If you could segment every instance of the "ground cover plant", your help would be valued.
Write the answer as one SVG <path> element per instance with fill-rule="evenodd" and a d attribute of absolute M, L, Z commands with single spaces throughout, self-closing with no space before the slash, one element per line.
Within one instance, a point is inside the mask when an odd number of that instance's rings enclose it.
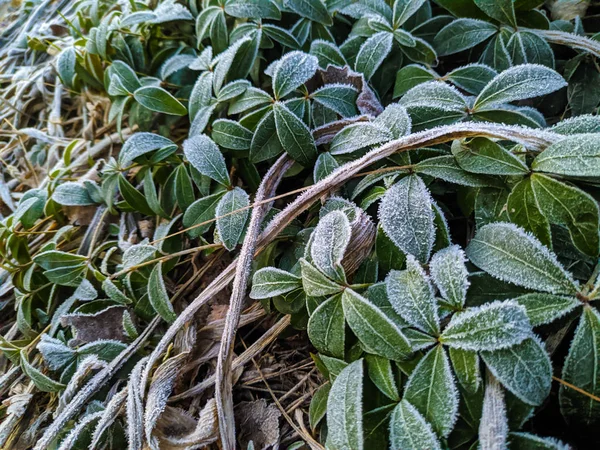
<path fill-rule="evenodd" d="M 600 444 L 600 243 L 600 62 L 600 8 L 588 1 L 488 0 L 298 0 L 90 1 L 44 0 L 5 4 L 0 36 L 0 281 L 0 449 L 332 449 L 545 449 L 594 448 Z"/>

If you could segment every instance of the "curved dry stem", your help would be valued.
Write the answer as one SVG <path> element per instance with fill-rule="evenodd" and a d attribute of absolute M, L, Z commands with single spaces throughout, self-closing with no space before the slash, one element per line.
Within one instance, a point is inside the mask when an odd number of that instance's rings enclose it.
<path fill-rule="evenodd" d="M 249 225 L 237 262 L 230 304 L 226 317 L 217 361 L 216 376 L 216 388 L 215 395 L 219 424 L 219 429 L 223 450 L 235 449 L 235 424 L 233 414 L 232 381 L 231 361 L 236 332 L 238 327 L 242 306 L 244 300 L 256 244 L 264 217 L 271 205 L 267 203 L 254 207 Z M 263 179 L 256 195 L 255 201 L 259 202 L 274 195 L 277 187 L 289 167 L 293 164 L 293 160 L 284 153 L 269 170 Z"/>
<path fill-rule="evenodd" d="M 395 153 L 438 144 L 461 138 L 480 136 L 513 141 L 533 149 L 540 150 L 565 137 L 552 132 L 536 130 L 524 127 L 482 123 L 461 123 L 436 128 L 409 135 L 390 142 L 373 150 L 357 160 L 345 164 L 302 194 L 275 217 L 259 237 L 256 243 L 256 254 L 261 251 L 292 221 L 323 195 L 341 185 L 357 173 L 370 165 Z M 44 450 L 58 434 L 62 428 L 81 408 L 89 399 L 141 345 L 159 321 L 158 315 L 138 339 L 111 362 L 107 368 L 99 371 L 74 398 L 70 406 L 57 417 L 38 442 L 34 450 Z M 165 333 L 149 357 L 141 382 L 145 386 L 151 369 L 165 351 L 179 330 L 190 321 L 198 310 L 232 281 L 236 271 L 237 259 L 216 277 L 192 302 L 177 318 Z"/>
<path fill-rule="evenodd" d="M 573 48 L 586 51 L 591 53 L 597 57 L 600 57 L 600 42 L 587 37 L 565 32 L 553 30 L 535 30 L 535 33 L 538 34 L 544 38 L 550 43 L 568 46 Z"/>

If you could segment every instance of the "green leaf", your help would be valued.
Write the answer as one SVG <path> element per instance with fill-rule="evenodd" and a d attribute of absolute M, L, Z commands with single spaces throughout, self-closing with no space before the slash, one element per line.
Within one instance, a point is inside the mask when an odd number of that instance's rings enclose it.
<path fill-rule="evenodd" d="M 240 187 L 237 187 L 227 192 L 221 199 L 217 205 L 216 210 L 216 228 L 225 248 L 231 251 L 236 247 L 244 231 L 250 212 L 248 208 L 250 203 L 248 194 Z"/>
<path fill-rule="evenodd" d="M 581 115 L 583 116 L 572 117 L 561 121 L 550 128 L 551 131 L 563 135 L 569 135 L 591 133 L 600 133 L 600 117 L 592 115 Z M 557 144 L 553 144 L 555 147 Z"/>
<path fill-rule="evenodd" d="M 495 70 L 488 66 L 481 64 L 473 63 L 456 69 L 452 71 L 445 76 L 451 83 L 468 92 L 475 95 L 479 94 L 483 89 L 497 74 Z"/>
<path fill-rule="evenodd" d="M 27 377 L 29 377 L 36 387 L 38 389 L 43 392 L 58 392 L 67 387 L 63 384 L 55 381 L 45 375 L 29 363 L 24 351 L 20 352 L 20 353 L 20 364 L 23 371 Z"/>
<path fill-rule="evenodd" d="M 302 285 L 307 295 L 314 297 L 319 297 L 326 296 L 337 293 L 343 290 L 343 287 L 328 278 L 321 272 L 305 259 L 301 257 L 300 262 L 302 273 Z"/>
<path fill-rule="evenodd" d="M 337 84 L 327 84 L 311 94 L 312 98 L 318 103 L 334 111 L 343 117 L 351 117 L 357 115 L 358 111 L 357 112 L 356 104 L 358 93 L 355 88 L 349 85 Z"/>
<path fill-rule="evenodd" d="M 417 106 L 432 107 L 446 111 L 466 111 L 467 105 L 465 97 L 455 88 L 440 81 L 431 81 L 414 87 L 405 94 L 399 102 L 407 108 Z"/>
<path fill-rule="evenodd" d="M 517 157 L 503 148 L 495 142 L 486 138 L 474 138 L 466 142 L 455 141 L 452 147 L 452 152 L 458 164 L 464 169 L 473 173 L 495 175 L 523 175 L 529 173 L 528 167 Z"/>
<path fill-rule="evenodd" d="M 345 322 L 340 295 L 335 295 L 319 305 L 310 316 L 307 331 L 311 342 L 318 351 L 337 358 L 344 358 L 345 348 Z"/>
<path fill-rule="evenodd" d="M 551 145 L 534 159 L 532 166 L 533 171 L 552 173 L 562 175 L 578 177 L 593 177 L 600 178 L 600 147 L 598 143 L 600 139 L 600 134 L 584 134 L 586 135 L 571 136 Z"/>
<path fill-rule="evenodd" d="M 282 147 L 294 160 L 305 166 L 309 166 L 313 163 L 317 156 L 317 151 L 312 134 L 306 125 L 284 105 L 280 103 L 276 103 L 273 108 L 275 123 L 278 137 Z"/>
<path fill-rule="evenodd" d="M 406 358 L 411 352 L 410 343 L 399 328 L 377 307 L 366 299 L 350 289 L 346 289 L 342 296 L 344 315 L 348 324 L 367 352 L 395 360 L 401 360 Z"/>
<path fill-rule="evenodd" d="M 403 271 L 391 271 L 386 278 L 386 285 L 389 302 L 391 303 L 397 313 L 411 325 L 423 331 L 433 335 L 439 335 L 440 327 L 438 312 L 438 308 L 430 281 L 422 268 L 412 255 L 408 255 L 406 262 L 407 269 Z"/>
<path fill-rule="evenodd" d="M 452 430 L 457 417 L 458 407 L 458 394 L 448 358 L 443 347 L 438 345 L 427 353 L 420 361 L 410 376 L 405 389 L 404 400 L 410 402 L 432 426 L 433 430 L 441 437 L 447 437 Z"/>
<path fill-rule="evenodd" d="M 261 29 L 267 36 L 281 44 L 283 46 L 288 47 L 292 49 L 297 49 L 301 47 L 292 33 L 285 29 L 276 25 L 263 23 Z"/>
<path fill-rule="evenodd" d="M 313 174 L 313 177 L 316 183 L 317 182 L 323 179 L 332 173 L 336 169 L 340 166 L 339 165 L 333 156 L 329 152 L 325 152 L 318 155 Z"/>
<path fill-rule="evenodd" d="M 326 383 L 318 388 L 314 393 L 310 403 L 309 410 L 309 421 L 311 429 L 314 431 L 319 423 L 325 416 L 327 409 L 327 402 L 331 388 L 331 383 Z"/>
<path fill-rule="evenodd" d="M 276 3 L 272 0 L 255 0 L 251 2 L 244 0 L 227 0 L 225 3 L 225 11 L 228 15 L 239 18 L 266 19 L 270 19 L 279 20 L 281 17 L 281 13 Z"/>
<path fill-rule="evenodd" d="M 411 120 L 405 108 L 399 104 L 393 103 L 386 107 L 382 113 L 372 122 L 387 129 L 391 132 L 393 139 L 397 139 L 403 136 L 410 134 L 411 128 Z"/>
<path fill-rule="evenodd" d="M 225 186 L 230 186 L 229 174 L 226 165 L 225 160 L 218 147 L 207 135 L 197 135 L 189 138 L 183 143 L 183 148 L 184 154 L 192 166 L 203 175 L 205 175 Z"/>
<path fill-rule="evenodd" d="M 555 256 L 534 237 L 515 225 L 506 223 L 493 223 L 481 227 L 466 249 L 469 260 L 479 267 L 498 279 L 528 288 L 559 294 L 573 294 L 577 292 L 577 285 L 568 272 L 560 265 Z"/>
<path fill-rule="evenodd" d="M 286 9 L 292 11 L 300 16 L 322 24 L 329 27 L 333 22 L 324 3 L 320 0 L 283 0 L 283 4 Z"/>
<path fill-rule="evenodd" d="M 234 61 L 241 48 L 251 44 L 253 40 L 252 37 L 248 35 L 232 43 L 228 48 L 219 55 L 219 59 L 213 71 L 213 89 L 215 93 L 218 96 L 222 87 L 228 79 L 230 72 L 236 68 L 232 69 Z"/>
<path fill-rule="evenodd" d="M 255 163 L 267 160 L 276 156 L 283 152 L 283 146 L 278 137 L 274 113 L 273 111 L 269 111 L 261 120 L 258 124 L 251 143 L 250 150 L 250 161 Z"/>
<path fill-rule="evenodd" d="M 543 402 L 550 392 L 552 380 L 552 367 L 551 362 L 542 342 L 536 337 L 531 337 L 512 347 L 489 352 L 485 351 L 481 352 L 481 356 L 488 368 L 499 382 L 523 402 L 537 407 Z"/>
<path fill-rule="evenodd" d="M 477 351 L 503 349 L 520 343 L 531 334 L 531 327 L 524 308 L 514 301 L 496 301 L 477 307 L 473 307 L 454 315 L 440 337 L 440 342 L 454 348 Z"/>
<path fill-rule="evenodd" d="M 301 278 L 286 271 L 273 267 L 266 267 L 259 270 L 254 274 L 252 282 L 252 288 L 250 294 L 250 298 L 255 299 L 263 299 L 275 297 L 292 291 L 302 286 Z"/>
<path fill-rule="evenodd" d="M 336 134 L 331 143 L 329 152 L 333 155 L 339 155 L 351 153 L 363 148 L 392 140 L 393 136 L 388 130 L 381 126 L 374 123 L 364 122 L 359 122 L 344 127 L 340 132 Z"/>
<path fill-rule="evenodd" d="M 345 282 L 345 276 L 342 261 L 347 247 L 350 241 L 352 231 L 350 225 L 348 218 L 342 211 L 337 210 L 327 214 L 320 220 L 311 237 L 312 241 L 310 249 L 312 261 L 317 268 L 331 279 L 340 282 Z"/>
<path fill-rule="evenodd" d="M 600 396 L 600 353 L 600 314 L 593 307 L 586 305 L 582 314 L 565 361 L 561 379 L 596 397 Z M 590 426 L 596 426 L 600 420 L 600 402 L 569 387 L 561 384 L 559 392 L 559 397 L 561 412 L 565 418 L 579 424 Z"/>
<path fill-rule="evenodd" d="M 181 210 L 186 211 L 195 199 L 194 190 L 191 178 L 185 165 L 181 164 L 176 170 L 175 177 L 175 195 L 177 199 L 177 202 Z"/>
<path fill-rule="evenodd" d="M 386 234 L 395 245 L 406 254 L 412 254 L 422 263 L 426 263 L 429 259 L 435 238 L 434 213 L 432 207 L 432 200 L 430 194 L 422 180 L 417 175 L 411 175 L 403 179 L 390 188 L 380 203 L 379 212 L 380 223 Z"/>
<path fill-rule="evenodd" d="M 477 352 L 449 347 L 449 353 L 451 362 L 458 381 L 467 393 L 474 394 L 479 390 L 482 384 L 482 379 L 479 366 L 480 364 Z"/>
<path fill-rule="evenodd" d="M 370 80 L 379 67 L 391 51 L 394 36 L 392 33 L 386 32 L 379 32 L 372 36 L 363 43 L 356 57 L 356 60 L 354 65 L 355 70 L 363 74 L 366 80 Z"/>
<path fill-rule="evenodd" d="M 535 173 L 531 178 L 531 185 L 539 204 L 541 211 L 550 223 L 564 225 L 569 231 L 571 239 L 577 248 L 583 253 L 595 257 L 600 253 L 600 242 L 599 231 L 600 213 L 597 201 L 587 193 L 578 188 L 570 186 L 545 175 Z"/>
<path fill-rule="evenodd" d="M 542 293 L 532 293 L 516 297 L 514 300 L 525 308 L 528 317 L 533 327 L 550 323 L 562 317 L 582 304 L 574 297 L 568 297 Z"/>
<path fill-rule="evenodd" d="M 149 301 L 153 308 L 166 322 L 171 323 L 177 318 L 177 314 L 174 311 L 167 292 L 162 273 L 162 262 L 158 262 L 153 269 L 148 279 L 148 287 L 147 292 Z"/>
<path fill-rule="evenodd" d="M 328 430 L 326 447 L 338 450 L 363 450 L 363 420 L 362 416 L 363 372 L 363 360 L 358 360 L 349 365 L 341 371 L 334 381 L 329 394 L 327 404 L 327 426 Z"/>
<path fill-rule="evenodd" d="M 550 437 L 546 438 L 537 436 L 526 432 L 511 432 L 509 435 L 509 444 L 511 449 L 518 450 L 566 450 L 570 447 L 555 439 Z"/>
<path fill-rule="evenodd" d="M 541 210 L 539 201 L 532 185 L 532 180 L 530 177 L 524 179 L 515 186 L 507 198 L 507 210 L 510 221 L 533 233 L 545 246 L 550 247 L 552 243 L 551 239 L 550 226 L 548 220 Z"/>
<path fill-rule="evenodd" d="M 234 99 L 230 104 L 228 111 L 228 115 L 238 114 L 247 111 L 252 108 L 270 103 L 272 99 L 267 93 L 260 89 L 253 87 L 249 87 L 242 95 Z"/>
<path fill-rule="evenodd" d="M 225 193 L 226 192 L 220 192 L 209 196 L 198 199 L 187 208 L 183 217 L 183 224 L 185 228 L 195 227 L 187 231 L 191 237 L 198 237 L 207 231 L 211 226 L 213 222 L 206 223 L 200 226 L 196 226 L 202 223 L 207 222 L 215 218 L 216 208 L 219 202 Z"/>
<path fill-rule="evenodd" d="M 399 401 L 400 399 L 393 372 L 390 360 L 381 356 L 373 355 L 366 355 L 365 359 L 367 366 L 367 370 L 369 377 L 379 390 L 389 398 L 394 401 Z"/>
<path fill-rule="evenodd" d="M 157 150 L 173 149 L 173 151 L 177 149 L 177 147 L 175 143 L 169 139 L 156 134 L 145 132 L 138 132 L 129 137 L 121 149 L 118 160 L 120 165 L 125 167 L 130 164 L 131 161 L 138 157 Z"/>
<path fill-rule="evenodd" d="M 58 204 L 66 206 L 82 206 L 93 205 L 97 203 L 90 196 L 84 185 L 76 182 L 66 182 L 57 186 L 52 195 L 52 199 Z"/>
<path fill-rule="evenodd" d="M 212 139 L 220 146 L 227 149 L 236 150 L 249 150 L 253 136 L 252 132 L 235 121 L 226 119 L 220 119 L 213 122 Z"/>
<path fill-rule="evenodd" d="M 446 155 L 426 159 L 414 165 L 413 170 L 417 173 L 428 175 L 448 182 L 471 187 L 502 187 L 503 185 L 498 179 L 469 172 L 460 167 L 457 162 L 455 156 Z"/>
<path fill-rule="evenodd" d="M 319 39 L 311 41 L 310 54 L 316 56 L 319 62 L 319 66 L 326 69 L 328 65 L 332 65 L 342 67 L 346 65 L 347 63 L 345 58 L 339 49 L 334 43 L 324 40 Z"/>
<path fill-rule="evenodd" d="M 398 28 L 402 25 L 422 7 L 426 0 L 395 0 L 393 6 L 393 17 L 392 22 L 394 27 Z"/>
<path fill-rule="evenodd" d="M 441 446 L 439 441 L 431 426 L 416 408 L 410 403 L 404 399 L 395 407 L 390 420 L 390 450 L 418 450 L 422 449 L 435 450 L 441 450 Z"/>
<path fill-rule="evenodd" d="M 102 283 L 102 288 L 106 294 L 110 299 L 122 304 L 129 304 L 133 301 L 125 295 L 115 284 L 110 278 L 106 278 Z"/>
<path fill-rule="evenodd" d="M 299 51 L 294 51 L 284 55 L 281 60 L 277 62 L 273 76 L 273 90 L 276 100 L 281 99 L 292 92 L 311 78 L 315 73 L 318 67 L 318 61 L 316 57 Z"/>
<path fill-rule="evenodd" d="M 430 69 L 416 64 L 410 64 L 400 69 L 397 73 L 393 94 L 393 98 L 397 98 L 403 95 L 414 87 L 436 79 L 438 75 Z"/>
<path fill-rule="evenodd" d="M 504 24 L 507 24 L 515 28 L 517 27 L 517 21 L 514 6 L 514 0 L 474 0 L 475 4 L 486 14 Z"/>
<path fill-rule="evenodd" d="M 436 252 L 432 258 L 429 265 L 430 274 L 442 297 L 451 305 L 457 308 L 462 308 L 465 302 L 467 291 L 469 286 L 468 273 L 467 269 L 465 265 L 466 257 L 462 249 L 459 246 L 455 245 Z"/>
<path fill-rule="evenodd" d="M 473 109 L 478 110 L 488 106 L 536 97 L 548 94 L 558 90 L 568 85 L 562 76 L 552 69 L 540 65 L 530 64 L 525 64 L 508 69 L 498 75 L 484 88 L 475 101 Z"/>
<path fill-rule="evenodd" d="M 152 111 L 173 115 L 182 116 L 187 114 L 187 109 L 174 97 L 168 92 L 162 88 L 154 86 L 147 86 L 137 89 L 134 93 L 135 100 L 143 106 Z"/>
<path fill-rule="evenodd" d="M 118 177 L 118 184 L 119 190 L 123 198 L 126 202 L 133 210 L 138 211 L 145 215 L 151 216 L 155 215 L 154 211 L 151 209 L 145 196 L 141 193 L 121 174 Z"/>
<path fill-rule="evenodd" d="M 499 31 L 497 27 L 492 24 L 482 20 L 470 19 L 465 18 L 452 21 L 438 32 L 434 39 L 435 48 L 440 56 L 444 56 L 456 53 L 472 48 L 488 39 Z"/>

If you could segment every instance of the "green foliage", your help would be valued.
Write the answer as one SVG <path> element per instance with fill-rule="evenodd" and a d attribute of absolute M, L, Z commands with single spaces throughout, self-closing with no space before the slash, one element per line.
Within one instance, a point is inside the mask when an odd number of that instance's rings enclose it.
<path fill-rule="evenodd" d="M 199 415 L 215 425 L 202 437 L 187 413 L 197 416 L 201 390 L 203 405 L 214 383 L 229 386 L 223 376 L 253 384 L 241 369 L 273 345 L 272 360 L 284 354 L 277 345 L 290 345 L 267 314 L 289 316 L 289 323 L 313 346 L 293 344 L 305 369 L 308 347 L 322 378 L 307 407 L 313 438 L 335 450 L 498 448 L 565 448 L 562 443 L 536 434 L 560 434 L 577 445 L 600 424 L 600 311 L 600 193 L 600 48 L 591 17 L 561 18 L 555 8 L 534 0 L 232 0 L 112 2 L 101 1 L 62 5 L 22 3 L 22 18 L 0 31 L 3 167 L 0 184 L 0 310 L 2 317 L 0 393 L 2 397 L 0 447 L 88 448 L 93 435 L 100 448 L 130 448 L 193 447 L 214 442 L 231 428 L 226 388 Z M 249 298 L 261 302 L 238 315 L 234 300 L 224 320 L 220 309 L 231 297 L 241 304 L 247 279 L 251 280 Z M 569 425 L 557 431 L 529 416 L 559 413 Z M 16 430 L 28 430 L 30 442 L 15 442 Z M 558 396 L 550 395 L 554 375 L 561 374 Z M 176 423 L 187 430 L 180 437 L 168 435 Z M 44 16 L 47 7 L 49 27 L 36 25 Z M 234 275 L 237 281 L 232 293 L 226 288 Z M 252 343 L 268 329 L 275 333 Z"/>

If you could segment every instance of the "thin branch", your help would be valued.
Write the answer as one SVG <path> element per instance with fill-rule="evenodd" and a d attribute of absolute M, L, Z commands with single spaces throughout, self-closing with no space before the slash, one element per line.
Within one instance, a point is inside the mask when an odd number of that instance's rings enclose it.
<path fill-rule="evenodd" d="M 535 30 L 535 33 L 540 35 L 550 43 L 568 46 L 577 49 L 586 51 L 591 53 L 597 57 L 600 57 L 600 42 L 587 37 L 565 32 L 553 30 Z"/>

